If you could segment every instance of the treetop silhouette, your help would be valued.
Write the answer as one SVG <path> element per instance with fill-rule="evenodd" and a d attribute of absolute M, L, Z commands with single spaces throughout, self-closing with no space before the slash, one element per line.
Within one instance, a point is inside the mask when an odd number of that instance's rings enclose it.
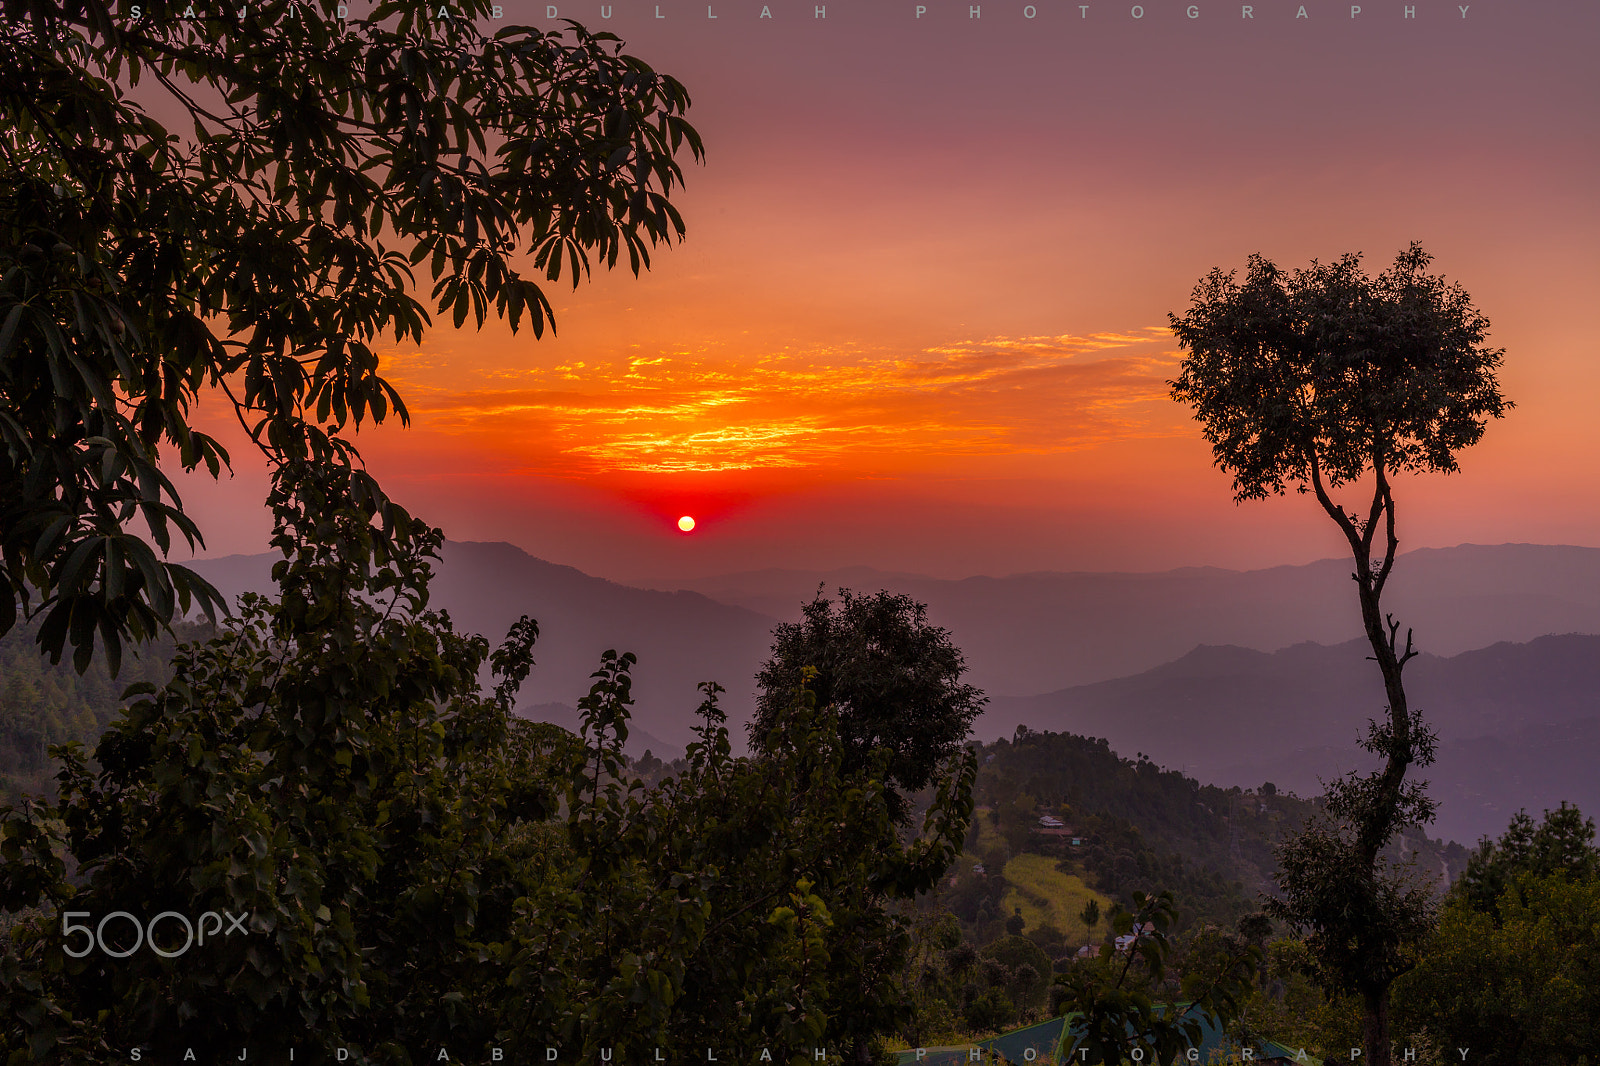
<path fill-rule="evenodd" d="M 143 639 L 191 605 L 220 606 L 215 590 L 188 569 L 164 561 L 174 532 L 194 547 L 203 539 L 167 474 L 176 466 L 218 474 L 231 460 L 221 443 L 193 425 L 193 405 L 203 396 L 229 407 L 272 464 L 303 461 L 351 468 L 390 526 L 406 517 L 362 470 L 347 432 L 408 410 L 379 370 L 379 342 L 420 342 L 434 313 L 481 326 L 491 315 L 540 335 L 554 322 L 548 297 L 523 262 L 549 280 L 578 282 L 594 265 L 648 267 L 651 246 L 683 236 L 684 222 L 667 197 L 682 181 L 677 152 L 703 155 L 683 86 L 627 54 L 613 35 L 511 27 L 487 37 L 472 22 L 492 14 L 485 0 L 456 2 L 442 19 L 427 5 L 380 1 L 365 19 L 338 19 L 338 4 L 267 0 L 179 19 L 150 6 L 136 19 L 100 1 L 5 0 L 0 56 L 0 406 L 0 633 L 22 616 L 43 615 L 39 641 L 57 660 L 69 643 L 81 670 L 98 640 L 115 665 L 123 638 Z"/>

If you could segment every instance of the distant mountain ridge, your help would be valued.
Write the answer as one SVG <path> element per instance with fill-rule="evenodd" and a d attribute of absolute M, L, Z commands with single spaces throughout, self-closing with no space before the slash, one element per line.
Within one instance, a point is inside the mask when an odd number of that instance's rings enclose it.
<path fill-rule="evenodd" d="M 1032 697 L 994 699 L 981 726 L 985 736 L 1010 731 L 1017 725 L 1104 737 L 1118 753 L 1144 752 L 1157 762 L 1209 783 L 1255 787 L 1267 781 L 1307 796 L 1321 792 L 1319 781 L 1378 761 L 1356 746 L 1368 718 L 1380 717 L 1385 707 L 1382 685 L 1363 641 L 1335 645 L 1299 644 L 1271 654 L 1232 646 L 1200 646 L 1177 660 L 1135 675 Z M 1600 811 L 1600 778 L 1591 770 L 1600 754 L 1600 636 L 1552 634 L 1526 643 L 1502 643 L 1447 658 L 1423 654 L 1406 666 L 1407 695 L 1440 737 L 1437 764 L 1421 771 L 1442 807 L 1431 833 L 1470 843 L 1486 833 L 1499 834 L 1517 808 L 1539 809 L 1568 799 L 1587 811 Z"/>
<path fill-rule="evenodd" d="M 1024 696 L 1130 675 L 1181 657 L 1200 644 L 1231 645 L 1271 652 L 1306 640 L 1330 646 L 1361 637 L 1362 631 L 1349 560 L 1332 559 L 1244 572 L 1202 566 L 1154 573 L 1036 573 L 948 580 L 854 568 L 828 572 L 768 570 L 652 585 L 687 589 L 773 617 L 792 621 L 822 582 L 830 594 L 841 584 L 862 591 L 890 588 L 928 604 L 930 620 L 949 629 L 970 663 L 970 681 L 995 696 Z M 1511 544 L 1413 550 L 1399 557 L 1384 600 L 1402 626 L 1414 627 L 1420 649 L 1450 656 L 1503 641 L 1525 642 L 1551 633 L 1600 633 L 1600 548 Z"/>
<path fill-rule="evenodd" d="M 640 659 L 633 671 L 634 713 L 640 727 L 667 745 L 682 749 L 691 740 L 701 681 L 715 680 L 726 686 L 730 717 L 742 720 L 754 703 L 754 676 L 769 649 L 774 620 L 741 607 L 724 605 L 692 591 L 666 592 L 632 588 L 534 557 L 507 543 L 447 542 L 431 587 L 430 607 L 447 611 L 460 629 L 486 635 L 493 644 L 503 639 L 512 623 L 525 613 L 539 621 L 540 637 L 534 648 L 535 667 L 520 692 L 519 707 L 561 703 L 571 708 L 588 690 L 604 650 L 633 651 Z M 279 556 L 264 554 L 203 560 L 190 564 L 230 599 L 245 591 L 273 592 L 269 570 Z"/>

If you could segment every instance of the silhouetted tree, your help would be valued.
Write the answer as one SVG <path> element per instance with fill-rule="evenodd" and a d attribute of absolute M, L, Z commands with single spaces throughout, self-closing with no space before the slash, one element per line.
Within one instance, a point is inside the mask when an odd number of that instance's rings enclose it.
<path fill-rule="evenodd" d="M 552 309 L 535 277 L 576 282 L 596 263 L 644 268 L 652 244 L 681 237 L 684 223 L 666 197 L 680 182 L 679 147 L 701 154 L 682 85 L 622 53 L 614 36 L 513 26 L 488 37 L 474 26 L 496 9 L 488 0 L 457 0 L 446 7 L 382 0 L 351 20 L 334 0 L 262 0 L 238 5 L 200 4 L 197 18 L 147 3 L 141 16 L 98 0 L 4 0 L 0 53 L 0 537 L 0 631 L 41 610 L 40 644 L 57 659 L 69 643 L 80 671 L 98 643 L 115 669 L 121 640 L 147 638 L 198 597 L 208 610 L 220 604 L 214 589 L 188 569 L 163 561 L 174 533 L 195 545 L 202 536 L 167 475 L 178 467 L 218 475 L 230 456 L 189 417 L 201 393 L 236 417 L 272 463 L 308 461 L 356 470 L 359 490 L 384 511 L 380 537 L 403 518 L 365 473 L 345 432 L 407 409 L 379 372 L 378 342 L 420 343 L 430 315 L 417 290 L 431 281 L 428 303 L 458 326 L 493 316 L 541 335 Z"/>
<path fill-rule="evenodd" d="M 1401 671 L 1415 653 L 1410 629 L 1403 645 L 1381 599 L 1398 550 L 1393 474 L 1457 470 L 1456 452 L 1479 440 L 1488 421 L 1508 408 L 1495 376 L 1504 352 L 1484 345 L 1488 323 L 1462 288 L 1426 271 L 1431 259 L 1415 242 L 1384 273 L 1370 278 L 1355 254 L 1287 272 L 1253 255 L 1244 282 L 1216 269 L 1197 285 L 1187 314 L 1169 319 L 1186 356 L 1171 391 L 1174 399 L 1192 405 L 1219 467 L 1232 474 L 1238 502 L 1283 493 L 1287 484 L 1314 495 L 1351 547 L 1363 626 L 1384 683 L 1388 706 L 1383 722 L 1372 722 L 1364 746 L 1385 758 L 1384 768 L 1367 778 L 1351 774 L 1329 786 L 1327 815 L 1285 843 L 1280 852 L 1282 897 L 1269 910 L 1307 935 L 1325 980 L 1362 998 L 1367 1063 L 1389 1066 L 1388 993 L 1392 981 L 1414 964 L 1415 946 L 1432 922 L 1431 896 L 1379 862 L 1379 851 L 1401 826 L 1430 821 L 1434 808 L 1421 783 L 1405 781 L 1408 767 L 1431 763 L 1435 739 L 1406 700 Z M 1330 493 L 1371 477 L 1371 499 L 1364 512 L 1346 510 Z"/>
<path fill-rule="evenodd" d="M 961 683 L 965 660 L 946 630 L 927 624 L 925 606 L 907 596 L 883 591 L 865 596 L 840 588 L 838 605 L 820 593 L 804 607 L 802 621 L 778 625 L 771 656 L 756 676 L 760 688 L 756 713 L 750 726 L 752 748 L 760 752 L 781 741 L 783 716 L 807 666 L 816 671 L 810 685 L 819 706 L 833 706 L 838 714 L 847 770 L 865 770 L 875 749 L 887 748 L 889 778 L 906 793 L 927 787 L 939 766 L 958 751 L 987 699 L 977 688 Z M 895 820 L 905 819 L 909 807 L 902 792 L 892 791 Z"/>

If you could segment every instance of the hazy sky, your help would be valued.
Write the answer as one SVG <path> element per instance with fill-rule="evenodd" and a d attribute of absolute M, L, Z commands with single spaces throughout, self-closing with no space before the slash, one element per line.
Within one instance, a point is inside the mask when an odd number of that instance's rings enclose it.
<path fill-rule="evenodd" d="M 415 422 L 360 434 L 359 444 L 392 494 L 456 539 L 509 540 L 535 554 L 613 578 L 684 576 L 755 567 L 867 565 L 953 576 L 1041 569 L 1157 569 L 1186 564 L 1271 565 L 1337 554 L 1338 535 L 1308 497 L 1237 507 L 1187 412 L 1166 398 L 1178 354 L 1165 324 L 1211 267 L 1239 268 L 1253 251 L 1290 266 L 1359 250 L 1375 272 L 1414 239 L 1471 292 L 1507 353 L 1501 382 L 1517 407 L 1463 457 L 1461 474 L 1403 484 L 1397 492 L 1403 547 L 1510 541 L 1600 544 L 1600 374 L 1593 316 L 1600 279 L 1600 88 L 1593 70 L 1600 4 L 1543 0 L 1390 3 L 1283 3 L 1052 3 L 954 3 L 850 2 L 760 3 L 653 1 L 583 2 L 556 12 L 622 35 L 630 51 L 686 83 L 709 156 L 679 200 L 689 235 L 637 280 L 624 270 L 578 289 L 553 284 L 558 337 L 435 329 L 422 347 L 390 351 L 385 369 L 407 398 Z M 235 478 L 214 488 L 186 478 L 185 491 L 215 554 L 264 548 L 263 478 L 243 461 Z M 511 3 L 507 19 L 545 24 L 546 4 Z M 676 531 L 679 514 L 698 518 L 694 534 Z"/>

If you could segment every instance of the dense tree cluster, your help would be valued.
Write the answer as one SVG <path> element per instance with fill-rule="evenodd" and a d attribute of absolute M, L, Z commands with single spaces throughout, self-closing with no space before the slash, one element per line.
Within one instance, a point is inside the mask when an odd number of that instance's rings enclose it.
<path fill-rule="evenodd" d="M 1595 827 L 1576 808 L 1563 804 L 1538 823 L 1520 812 L 1498 841 L 1484 840 L 1474 853 L 1467 872 L 1446 897 L 1437 930 L 1415 968 L 1396 984 L 1395 1010 L 1403 1025 L 1448 1037 L 1452 1046 L 1474 1047 L 1476 1057 L 1490 1066 L 1543 1066 L 1590 1061 L 1600 1041 L 1600 850 L 1594 846 Z"/>
<path fill-rule="evenodd" d="M 843 1046 L 860 1060 L 909 1010 L 897 978 L 910 951 L 909 918 L 896 903 L 925 890 L 948 867 L 968 829 L 975 761 L 963 755 L 941 767 L 921 831 L 903 837 L 891 817 L 882 755 L 865 776 L 846 774 L 837 717 L 798 687 L 780 727 L 789 740 L 761 758 L 734 758 L 709 684 L 701 731 L 681 773 L 647 791 L 620 755 L 628 727 L 631 656 L 608 653 L 582 706 L 583 735 L 513 721 L 508 707 L 529 667 L 536 626 L 523 622 L 497 653 L 427 609 L 428 577 L 441 534 L 413 523 L 378 537 L 371 503 L 353 500 L 348 475 L 306 467 L 276 490 L 279 600 L 253 600 L 212 639 L 180 648 L 169 684 L 143 686 L 87 759 L 67 747 L 59 799 L 4 812 L 0 907 L 20 913 L 0 964 L 0 1047 L 12 1061 L 103 1062 L 139 1045 L 175 1056 L 192 1047 L 208 1059 L 295 1037 L 354 1048 L 357 1062 L 402 1062 L 438 1046 L 482 1057 L 492 1045 L 527 1063 L 552 1045 L 592 1057 L 601 1045 L 642 1056 L 649 1047 L 699 1050 L 734 1038 L 809 1062 L 812 1046 Z M 181 966 L 147 949 L 122 958 L 67 953 L 60 916 L 66 911 L 248 915 L 249 934 L 209 941 Z M 480 692 L 477 672 L 488 662 L 503 679 L 492 695 Z"/>
<path fill-rule="evenodd" d="M 1033 940 L 1015 935 L 1003 936 L 975 949 L 948 914 L 936 914 L 922 924 L 918 948 L 912 959 L 906 984 L 915 1010 L 899 1027 L 900 1037 L 917 1046 L 944 1043 L 962 1036 L 1002 1030 L 1023 1020 L 1038 1019 L 1046 1005 L 1047 991 L 1052 972 L 1051 958 Z"/>

